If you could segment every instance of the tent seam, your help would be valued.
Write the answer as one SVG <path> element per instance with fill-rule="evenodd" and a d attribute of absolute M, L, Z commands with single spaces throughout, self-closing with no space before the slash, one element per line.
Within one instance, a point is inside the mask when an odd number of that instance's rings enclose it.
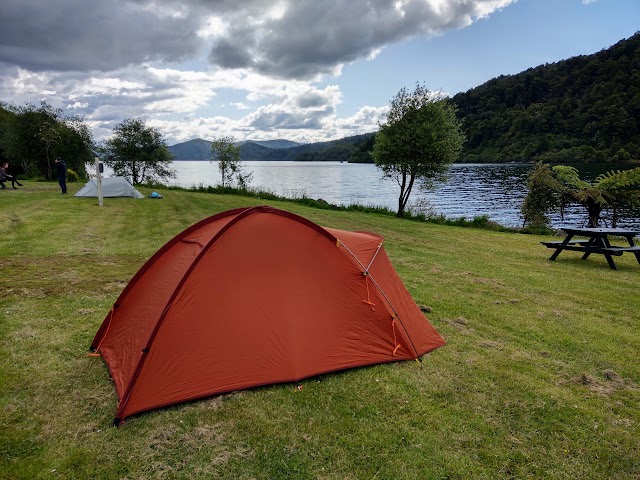
<path fill-rule="evenodd" d="M 190 274 L 210 247 L 233 225 L 243 218 L 255 212 L 258 207 L 249 207 L 240 212 L 236 217 L 231 220 L 218 232 L 212 238 L 202 249 L 182 276 L 181 280 L 176 286 L 153 329 L 145 346 L 142 351 L 142 354 L 130 381 L 129 385 L 124 393 L 119 406 L 117 414 L 122 414 L 129 400 L 149 352 L 156 337 L 173 302 Z M 121 415 L 116 418 L 125 418 L 125 416 Z"/>

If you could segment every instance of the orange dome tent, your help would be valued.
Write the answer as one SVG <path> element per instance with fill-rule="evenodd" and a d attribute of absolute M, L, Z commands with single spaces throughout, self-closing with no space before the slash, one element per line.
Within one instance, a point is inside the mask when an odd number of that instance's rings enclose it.
<path fill-rule="evenodd" d="M 115 424 L 136 413 L 221 393 L 274 383 L 295 381 L 320 374 L 359 366 L 417 358 L 445 343 L 425 318 L 403 285 L 382 247 L 382 237 L 372 233 L 343 231 L 321 227 L 297 215 L 265 206 L 231 210 L 212 216 L 190 227 L 168 242 L 140 269 L 120 295 L 95 336 L 91 348 L 102 356 L 109 367 L 119 398 Z"/>

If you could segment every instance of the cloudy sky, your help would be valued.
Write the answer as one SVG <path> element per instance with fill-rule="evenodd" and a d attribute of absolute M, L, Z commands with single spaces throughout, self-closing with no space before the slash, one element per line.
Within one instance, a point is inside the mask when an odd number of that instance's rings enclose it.
<path fill-rule="evenodd" d="M 110 135 L 114 126 L 126 118 L 138 117 L 162 132 L 170 145 L 190 139 L 232 135 L 239 140 L 287 139 L 301 142 L 322 141 L 376 130 L 378 121 L 383 121 L 389 102 L 401 87 L 412 88 L 418 82 L 451 95 L 481 84 L 497 75 L 517 73 L 527 68 L 601 50 L 640 30 L 640 0 L 96 0 L 3 0 L 0 9 L 0 101 L 18 105 L 45 101 L 69 115 L 82 115 L 98 141 Z"/>

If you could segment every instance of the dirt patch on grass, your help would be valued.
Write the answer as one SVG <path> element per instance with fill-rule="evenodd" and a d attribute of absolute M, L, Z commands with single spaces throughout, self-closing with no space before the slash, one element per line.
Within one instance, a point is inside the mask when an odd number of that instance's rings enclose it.
<path fill-rule="evenodd" d="M 44 298 L 51 292 L 44 289 L 32 288 L 0 288 L 0 297 L 13 297 L 38 298 Z"/>
<path fill-rule="evenodd" d="M 15 331 L 12 336 L 17 340 L 31 339 L 36 338 L 39 334 L 39 332 L 31 326 L 27 325 L 19 330 Z"/>
<path fill-rule="evenodd" d="M 430 313 L 432 312 L 432 308 L 428 306 L 424 305 L 420 305 L 419 307 L 422 312 L 426 314 L 426 313 Z"/>
<path fill-rule="evenodd" d="M 588 389 L 590 391 L 599 395 L 608 396 L 620 390 L 625 389 L 636 390 L 638 387 L 632 380 L 624 378 L 611 369 L 608 369 L 601 372 L 597 375 L 592 375 L 585 373 L 577 377 L 572 378 L 569 383 L 581 385 Z"/>
<path fill-rule="evenodd" d="M 81 254 L 73 256 L 65 255 L 59 255 L 44 257 L 13 256 L 4 259 L 0 268 L 0 297 L 30 297 L 41 298 L 58 295 L 89 295 L 99 291 L 121 291 L 126 285 L 135 272 L 136 267 L 139 263 L 138 258 L 134 261 L 125 257 L 91 257 Z"/>
<path fill-rule="evenodd" d="M 489 349 L 494 349 L 498 348 L 502 346 L 502 343 L 497 341 L 490 340 L 486 340 L 479 343 L 479 346 Z"/>
<path fill-rule="evenodd" d="M 165 422 L 149 434 L 146 439 L 142 451 L 136 455 L 135 463 L 147 466 L 145 473 L 151 474 L 152 478 L 172 478 L 179 472 L 190 472 L 196 478 L 213 478 L 217 473 L 219 468 L 225 465 L 234 458 L 252 456 L 251 452 L 248 448 L 235 444 L 228 439 L 228 432 L 233 431 L 233 426 L 231 422 L 220 422 L 213 424 L 202 423 L 188 430 L 184 430 L 181 424 L 169 424 Z"/>
<path fill-rule="evenodd" d="M 510 304 L 516 304 L 520 303 L 520 300 L 518 299 L 510 299 L 505 301 L 503 300 L 496 300 L 494 303 L 497 305 Z"/>
<path fill-rule="evenodd" d="M 446 318 L 442 321 L 451 326 L 457 330 L 471 332 L 475 330 L 469 327 L 469 320 L 461 316 L 454 319 L 450 319 Z"/>
<path fill-rule="evenodd" d="M 202 409 L 216 411 L 220 409 L 223 405 L 223 397 L 221 394 L 220 396 L 216 396 L 204 399 L 199 401 L 198 404 Z"/>
<path fill-rule="evenodd" d="M 106 288 L 110 290 L 114 290 L 118 291 L 123 290 L 126 286 L 128 282 L 121 281 L 117 281 L 115 282 L 110 282 L 105 285 Z"/>

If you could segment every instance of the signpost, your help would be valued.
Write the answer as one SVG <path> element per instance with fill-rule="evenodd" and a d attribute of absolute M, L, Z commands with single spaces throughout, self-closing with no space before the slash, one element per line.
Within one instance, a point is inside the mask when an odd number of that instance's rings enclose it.
<path fill-rule="evenodd" d="M 99 206 L 103 206 L 102 183 L 103 164 L 99 162 L 99 157 L 94 157 L 95 161 L 96 175 L 96 180 Z"/>

